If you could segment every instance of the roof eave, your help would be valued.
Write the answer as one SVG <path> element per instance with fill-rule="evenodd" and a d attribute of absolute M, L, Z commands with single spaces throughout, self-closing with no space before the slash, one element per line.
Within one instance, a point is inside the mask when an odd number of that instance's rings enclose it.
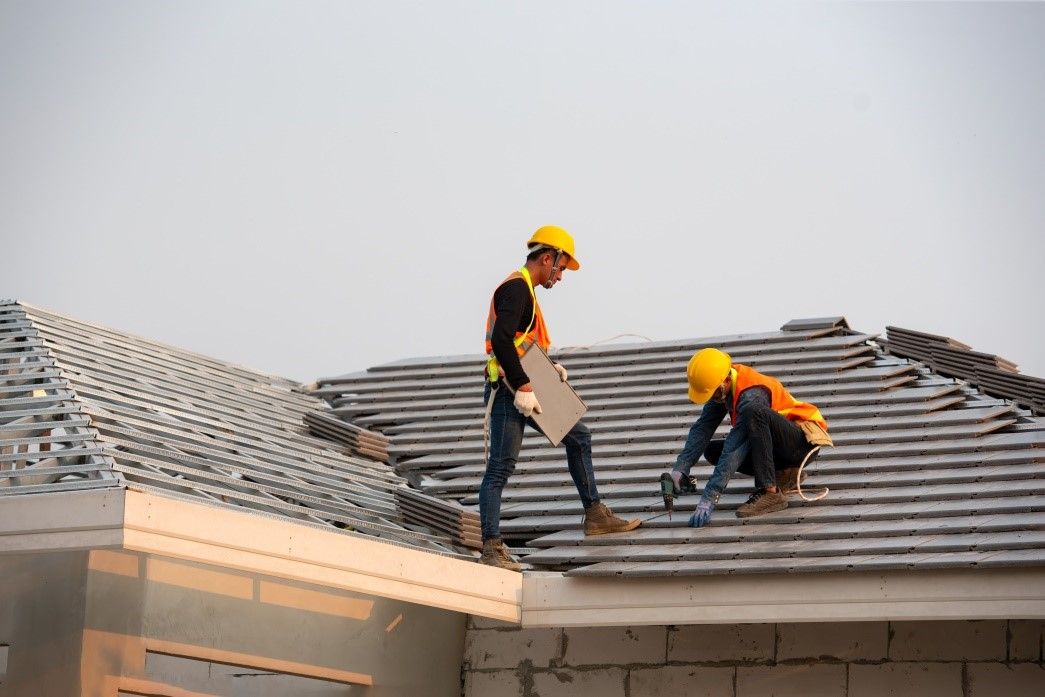
<path fill-rule="evenodd" d="M 124 547 L 130 550 L 163 555 L 343 589 L 511 622 L 519 622 L 521 579 L 518 574 L 459 559 L 265 517 L 128 490 L 124 526 Z"/>
<path fill-rule="evenodd" d="M 890 620 L 1045 619 L 1045 567 L 1015 567 L 990 569 L 959 568 L 911 571 L 847 572 L 796 574 L 768 574 L 630 579 L 568 577 L 558 573 L 540 572 L 525 574 L 523 583 L 522 626 L 529 627 L 659 625 L 741 623 L 876 621 Z"/>
<path fill-rule="evenodd" d="M 165 556 L 415 603 L 515 623 L 520 619 L 522 575 L 460 559 L 270 517 L 138 491 L 116 487 L 100 490 L 0 498 L 0 553 L 36 553 L 111 548 Z"/>

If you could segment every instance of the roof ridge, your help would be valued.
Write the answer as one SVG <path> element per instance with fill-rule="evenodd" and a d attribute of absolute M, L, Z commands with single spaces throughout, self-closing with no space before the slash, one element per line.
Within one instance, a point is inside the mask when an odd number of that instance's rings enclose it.
<path fill-rule="evenodd" d="M 99 323 L 86 320 L 46 308 L 26 303 L 18 303 L 27 313 L 34 313 L 55 320 L 85 327 L 89 329 L 117 336 L 126 341 L 136 343 L 180 357 L 190 359 L 199 363 L 216 367 L 231 372 L 249 375 L 255 379 L 263 378 L 272 382 L 272 387 L 280 386 L 293 390 L 300 387 L 299 381 L 283 376 L 254 369 L 223 359 L 213 357 L 206 354 Z"/>
<path fill-rule="evenodd" d="M 791 319 L 779 328 L 783 331 L 799 331 L 813 329 L 824 329 L 828 328 L 847 329 L 852 329 L 844 316 L 830 316 L 828 317 L 806 318 L 799 318 Z"/>

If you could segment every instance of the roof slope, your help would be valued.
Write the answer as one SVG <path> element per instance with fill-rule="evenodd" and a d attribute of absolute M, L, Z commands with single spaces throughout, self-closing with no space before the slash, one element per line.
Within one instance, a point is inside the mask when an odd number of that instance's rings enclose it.
<path fill-rule="evenodd" d="M 305 415 L 328 411 L 325 402 L 300 392 L 292 381 L 264 374 L 11 301 L 0 301 L 0 497 L 27 496 L 103 488 L 126 488 L 255 513 L 442 553 L 455 553 L 445 537 L 409 527 L 397 509 L 395 491 L 405 483 L 386 463 L 350 454 L 363 450 L 380 456 L 379 437 L 359 446 L 360 428 L 352 434 L 356 448 L 311 436 L 303 423 Z"/>
<path fill-rule="evenodd" d="M 645 526 L 631 533 L 585 538 L 581 532 L 581 509 L 560 448 L 552 448 L 539 434 L 527 432 L 517 469 L 504 492 L 501 532 L 516 545 L 528 544 L 526 563 L 579 576 L 660 576 L 956 567 L 1033 566 L 1045 564 L 1045 422 L 1009 401 L 987 395 L 959 380 L 939 375 L 922 363 L 886 353 L 873 336 L 852 331 L 841 317 L 790 321 L 781 331 L 559 352 L 555 357 L 569 369 L 572 384 L 591 409 L 585 419 L 593 433 L 595 467 L 601 495 L 615 511 L 644 518 Z M 696 348 L 720 346 L 738 361 L 779 377 L 797 397 L 816 403 L 829 420 L 836 447 L 824 451 L 811 469 L 806 488 L 830 487 L 830 496 L 818 502 L 792 500 L 788 510 L 753 519 L 737 519 L 734 511 L 752 489 L 751 480 L 739 474 L 731 482 L 708 528 L 690 529 L 685 525 L 697 497 L 679 499 L 673 519 L 664 513 L 657 486 L 658 476 L 671 466 L 699 409 L 686 400 L 685 365 Z M 484 467 L 482 431 L 482 356 L 460 356 L 395 362 L 355 374 L 320 380 L 314 394 L 327 398 L 342 418 L 389 435 L 397 468 L 424 491 L 474 508 Z M 692 472 L 703 482 L 712 470 L 703 460 Z"/>

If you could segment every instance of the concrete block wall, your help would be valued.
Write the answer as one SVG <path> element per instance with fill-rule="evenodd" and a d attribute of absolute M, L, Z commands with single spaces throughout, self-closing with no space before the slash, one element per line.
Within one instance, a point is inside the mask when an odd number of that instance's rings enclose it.
<path fill-rule="evenodd" d="M 716 697 L 880 697 L 890 695 L 918 695 L 922 697 L 1042 697 L 1045 693 L 1045 662 L 1043 658 L 1044 620 L 756 624 L 526 629 L 472 617 L 467 631 L 463 675 L 464 697 L 562 697 L 585 694 L 607 697 L 654 697 L 680 695 Z"/>

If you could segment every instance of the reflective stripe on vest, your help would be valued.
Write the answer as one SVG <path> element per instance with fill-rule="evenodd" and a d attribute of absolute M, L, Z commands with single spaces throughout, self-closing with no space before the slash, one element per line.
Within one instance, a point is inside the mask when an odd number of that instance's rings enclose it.
<path fill-rule="evenodd" d="M 528 269 L 524 266 L 517 271 L 509 275 L 497 288 L 508 282 L 520 278 L 525 281 L 531 297 L 533 309 L 531 319 L 525 332 L 516 332 L 513 341 L 520 358 L 534 342 L 547 352 L 551 344 L 551 340 L 535 295 L 533 284 Z M 490 357 L 487 364 L 487 379 L 492 382 L 496 382 L 499 378 L 500 366 L 493 354 L 492 335 L 494 324 L 496 320 L 496 312 L 493 298 L 491 298 L 490 307 L 487 320 L 485 342 L 485 351 Z"/>
<path fill-rule="evenodd" d="M 765 387 L 769 391 L 772 409 L 791 421 L 813 421 L 826 430 L 827 424 L 817 407 L 812 404 L 796 400 L 776 378 L 762 374 L 747 366 L 735 363 L 733 373 L 733 395 L 730 416 L 733 424 L 737 423 L 737 406 L 741 393 L 750 387 L 759 386 Z"/>

